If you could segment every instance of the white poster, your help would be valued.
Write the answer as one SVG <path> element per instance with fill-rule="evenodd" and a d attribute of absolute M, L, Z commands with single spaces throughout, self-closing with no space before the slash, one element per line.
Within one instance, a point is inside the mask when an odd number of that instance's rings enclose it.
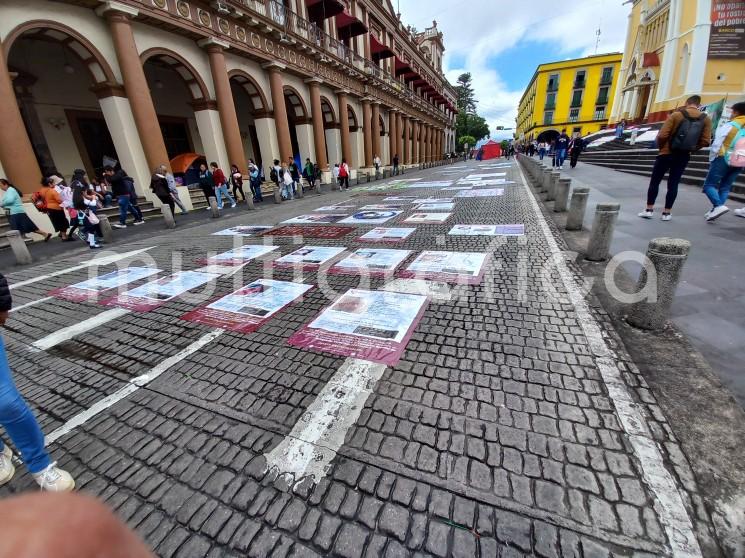
<path fill-rule="evenodd" d="M 400 275 L 404 277 L 410 277 L 470 283 L 474 284 L 480 282 L 483 275 L 487 255 L 483 253 L 439 251 L 423 251 Z"/>
<path fill-rule="evenodd" d="M 357 224 L 361 225 L 370 224 L 382 224 L 404 212 L 400 210 L 370 210 L 368 211 L 360 211 L 345 219 L 338 222 L 341 224 Z"/>
<path fill-rule="evenodd" d="M 205 264 L 231 265 L 241 265 L 255 259 L 263 256 L 280 248 L 276 246 L 258 245 L 246 245 L 223 253 L 210 257 L 203 261 Z"/>
<path fill-rule="evenodd" d="M 443 198 L 433 198 L 423 198 L 415 199 L 412 203 L 416 205 L 420 204 L 431 203 L 451 203 L 455 201 L 455 199 L 451 197 Z"/>
<path fill-rule="evenodd" d="M 492 225 L 470 225 L 460 224 L 453 227 L 447 234 L 457 236 L 520 236 L 524 235 L 524 224 Z"/>
<path fill-rule="evenodd" d="M 409 223 L 445 223 L 449 218 L 453 214 L 449 213 L 414 213 L 407 218 L 404 222 Z"/>
<path fill-rule="evenodd" d="M 432 202 L 428 203 L 419 204 L 416 208 L 416 210 L 421 212 L 438 211 L 452 211 L 454 208 L 454 203 L 449 203 L 447 202 L 443 203 Z"/>
<path fill-rule="evenodd" d="M 467 198 L 490 197 L 500 196 L 504 195 L 504 189 L 490 188 L 492 189 L 471 190 L 458 192 L 456 196 L 460 198 Z"/>
<path fill-rule="evenodd" d="M 408 250 L 386 249 L 377 248 L 367 249 L 363 248 L 357 250 L 345 258 L 335 264 L 330 271 L 332 273 L 366 273 L 383 274 L 393 272 L 412 252 Z"/>
<path fill-rule="evenodd" d="M 417 229 L 413 228 L 392 228 L 380 227 L 371 230 L 360 237 L 359 240 L 364 241 L 400 242 L 406 239 Z"/>
<path fill-rule="evenodd" d="M 278 259 L 273 262 L 273 267 L 289 267 L 318 268 L 338 256 L 346 250 L 342 247 L 310 246 L 305 246 L 297 250 Z"/>
<path fill-rule="evenodd" d="M 271 226 L 247 225 L 249 226 L 237 226 L 233 227 L 213 233 L 216 236 L 231 236 L 250 237 L 259 235 L 265 231 L 274 228 Z"/>
<path fill-rule="evenodd" d="M 325 224 L 336 223 L 347 217 L 347 214 L 308 214 L 295 217 L 281 222 L 284 224 Z"/>
<path fill-rule="evenodd" d="M 355 206 L 353 205 L 332 205 L 330 206 L 325 206 L 317 208 L 313 211 L 325 212 L 329 212 L 342 211 L 346 212 L 354 210 Z"/>
<path fill-rule="evenodd" d="M 119 287 L 124 285 L 159 273 L 162 270 L 148 267 L 128 267 L 130 268 L 120 269 L 70 286 L 78 289 L 92 291 L 102 291 Z"/>
<path fill-rule="evenodd" d="M 383 202 L 399 202 L 408 203 L 412 202 L 415 198 L 415 196 L 391 196 L 384 198 Z"/>

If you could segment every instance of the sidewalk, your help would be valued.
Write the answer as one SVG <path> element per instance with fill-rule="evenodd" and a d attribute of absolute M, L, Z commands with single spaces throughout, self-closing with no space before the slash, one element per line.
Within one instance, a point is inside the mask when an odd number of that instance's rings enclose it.
<path fill-rule="evenodd" d="M 731 212 L 712 223 L 706 223 L 703 216 L 711 205 L 697 186 L 681 185 L 673 213 L 673 221 L 660 222 L 661 206 L 664 202 L 665 182 L 662 185 L 654 220 L 647 220 L 636 217 L 645 204 L 648 179 L 580 162 L 577 168 L 564 170 L 561 176 L 573 179 L 573 184 L 589 186 L 591 191 L 584 227 L 591 228 L 595 203 L 616 202 L 622 205 L 611 250 L 612 255 L 627 250 L 645 252 L 649 240 L 656 237 L 675 237 L 689 240 L 692 244 L 691 252 L 684 268 L 682 280 L 672 307 L 672 320 L 687 335 L 742 406 L 745 407 L 745 273 L 745 219 L 735 217 Z M 629 264 L 624 267 L 636 277 L 639 267 Z M 744 206 L 737 202 L 727 202 L 731 210 Z"/>

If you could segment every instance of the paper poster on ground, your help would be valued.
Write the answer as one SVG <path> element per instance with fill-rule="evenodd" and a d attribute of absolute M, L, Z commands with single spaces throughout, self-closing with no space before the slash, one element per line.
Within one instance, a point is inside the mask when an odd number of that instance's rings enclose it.
<path fill-rule="evenodd" d="M 335 258 L 345 251 L 345 248 L 341 247 L 311 246 L 303 246 L 303 247 L 274 261 L 272 267 L 279 268 L 301 269 L 309 271 L 317 269 Z"/>
<path fill-rule="evenodd" d="M 399 215 L 404 212 L 401 210 L 371 210 L 367 211 L 360 211 L 347 218 L 340 221 L 339 224 L 357 224 L 361 225 L 368 224 L 382 224 Z"/>
<path fill-rule="evenodd" d="M 231 236 L 250 237 L 258 235 L 273 228 L 273 226 L 259 226 L 249 225 L 247 226 L 237 226 L 233 227 L 213 233 L 216 236 Z"/>
<path fill-rule="evenodd" d="M 456 194 L 457 197 L 462 198 L 494 197 L 504 195 L 504 189 L 490 188 L 492 189 L 486 188 L 488 189 L 475 190 L 461 191 Z"/>
<path fill-rule="evenodd" d="M 103 302 L 107 306 L 117 306 L 140 312 L 147 312 L 189 291 L 219 278 L 219 274 L 205 273 L 193 271 L 183 271 L 167 277 L 152 281 L 116 296 Z"/>
<path fill-rule="evenodd" d="M 452 211 L 454 208 L 454 203 L 448 202 L 439 203 L 435 202 L 427 203 L 419 204 L 416 208 L 417 212 L 444 211 Z"/>
<path fill-rule="evenodd" d="M 392 366 L 398 362 L 416 326 L 421 319 L 427 305 L 427 297 L 421 295 L 350 289 L 310 323 L 291 337 L 288 342 L 293 346 L 376 362 Z"/>
<path fill-rule="evenodd" d="M 258 245 L 246 245 L 199 261 L 208 265 L 218 265 L 227 266 L 231 265 L 235 266 L 239 265 L 243 265 L 253 260 L 264 256 L 280 248 L 276 246 Z"/>
<path fill-rule="evenodd" d="M 399 274 L 400 277 L 438 280 L 447 282 L 463 284 L 479 284 L 483 277 L 486 259 L 486 253 L 438 251 L 424 251 Z"/>
<path fill-rule="evenodd" d="M 358 240 L 363 241 L 373 242 L 377 241 L 382 242 L 399 242 L 404 240 L 410 236 L 416 229 L 414 228 L 394 228 L 378 227 L 362 235 Z"/>
<path fill-rule="evenodd" d="M 331 213 L 327 214 L 310 214 L 302 215 L 283 221 L 282 224 L 309 224 L 336 223 L 347 217 L 348 214 L 344 213 L 340 214 L 334 214 Z"/>
<path fill-rule="evenodd" d="M 415 198 L 415 196 L 388 196 L 390 197 L 386 197 L 382 200 L 385 202 L 396 202 L 411 203 Z"/>
<path fill-rule="evenodd" d="M 354 227 L 344 226 L 328 226 L 324 225 L 316 226 L 287 225 L 270 230 L 264 233 L 264 236 L 284 236 L 309 237 L 331 239 L 339 238 L 346 235 L 355 230 Z"/>
<path fill-rule="evenodd" d="M 404 222 L 407 223 L 444 223 L 448 220 L 452 213 L 418 213 L 420 212 L 411 214 Z"/>
<path fill-rule="evenodd" d="M 452 197 L 442 198 L 433 198 L 423 198 L 415 199 L 412 203 L 416 205 L 428 203 L 452 203 L 456 200 Z"/>
<path fill-rule="evenodd" d="M 65 287 L 59 288 L 48 293 L 52 296 L 63 299 L 78 302 L 95 300 L 105 291 L 118 288 L 161 272 L 163 270 L 147 267 L 131 267 L 124 269 L 119 269 L 94 278 Z"/>
<path fill-rule="evenodd" d="M 374 248 L 369 249 L 363 248 L 358 250 L 336 263 L 328 272 L 332 274 L 349 274 L 358 275 L 367 274 L 375 276 L 387 275 L 393 273 L 398 266 L 411 254 L 411 251 L 405 250 Z"/>
<path fill-rule="evenodd" d="M 354 210 L 355 206 L 353 205 L 333 205 L 329 206 L 325 206 L 317 208 L 313 211 L 328 212 L 341 211 L 348 212 Z"/>
<path fill-rule="evenodd" d="M 192 311 L 182 316 L 181 319 L 244 333 L 250 333 L 256 330 L 278 312 L 307 293 L 314 286 L 298 283 L 263 279 L 259 279 L 236 291 L 213 302 L 207 306 Z"/>
<path fill-rule="evenodd" d="M 448 180 L 446 181 L 441 181 L 419 182 L 405 185 L 406 188 L 441 188 L 453 185 L 453 180 Z"/>
<path fill-rule="evenodd" d="M 448 233 L 449 235 L 460 236 L 520 236 L 524 235 L 524 224 L 492 225 L 474 225 L 460 224 L 454 226 Z"/>

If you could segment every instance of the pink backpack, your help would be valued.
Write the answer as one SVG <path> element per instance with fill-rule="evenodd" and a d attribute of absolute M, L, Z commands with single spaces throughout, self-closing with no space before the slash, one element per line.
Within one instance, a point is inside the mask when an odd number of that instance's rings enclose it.
<path fill-rule="evenodd" d="M 745 168 L 745 128 L 738 123 L 732 121 L 732 124 L 738 131 L 732 140 L 730 144 L 726 149 L 724 156 L 725 161 L 730 167 Z"/>

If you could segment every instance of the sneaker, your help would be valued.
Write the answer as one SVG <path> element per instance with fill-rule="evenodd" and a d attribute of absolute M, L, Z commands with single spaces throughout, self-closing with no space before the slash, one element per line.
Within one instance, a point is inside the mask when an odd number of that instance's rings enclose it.
<path fill-rule="evenodd" d="M 73 490 L 75 483 L 71 475 L 67 472 L 56 467 L 56 462 L 51 464 L 41 472 L 32 475 L 35 480 L 42 490 L 53 492 L 65 492 Z"/>
<path fill-rule="evenodd" d="M 654 214 L 652 210 L 644 210 L 638 214 L 638 217 L 646 219 L 652 219 Z"/>
<path fill-rule="evenodd" d="M 93 244 L 95 245 L 90 245 L 90 249 L 99 249 L 103 247 L 99 244 Z"/>
<path fill-rule="evenodd" d="M 15 472 L 15 468 L 12 462 L 12 457 L 13 455 L 11 449 L 5 444 L 1 453 L 0 451 L 0 485 L 4 485 L 11 480 Z"/>
<path fill-rule="evenodd" d="M 145 222 L 142 218 L 141 220 L 135 221 L 134 220 L 133 225 L 141 225 L 145 223 Z"/>
<path fill-rule="evenodd" d="M 735 216 L 741 217 L 745 218 L 745 208 L 740 208 L 742 209 L 737 209 L 733 212 Z"/>
<path fill-rule="evenodd" d="M 715 220 L 729 211 L 729 207 L 723 205 L 715 208 L 710 212 L 706 219 L 706 220 L 710 222 Z"/>
<path fill-rule="evenodd" d="M 232 203 L 231 206 L 231 208 L 235 208 L 236 207 L 236 203 Z"/>
<path fill-rule="evenodd" d="M 128 227 L 126 226 L 128 225 L 124 224 L 115 223 L 111 225 L 113 226 L 111 227 L 119 229 L 124 229 Z"/>
<path fill-rule="evenodd" d="M 667 213 L 663 213 L 661 217 L 661 220 L 667 222 L 667 221 L 671 221 L 672 217 L 671 214 Z"/>

